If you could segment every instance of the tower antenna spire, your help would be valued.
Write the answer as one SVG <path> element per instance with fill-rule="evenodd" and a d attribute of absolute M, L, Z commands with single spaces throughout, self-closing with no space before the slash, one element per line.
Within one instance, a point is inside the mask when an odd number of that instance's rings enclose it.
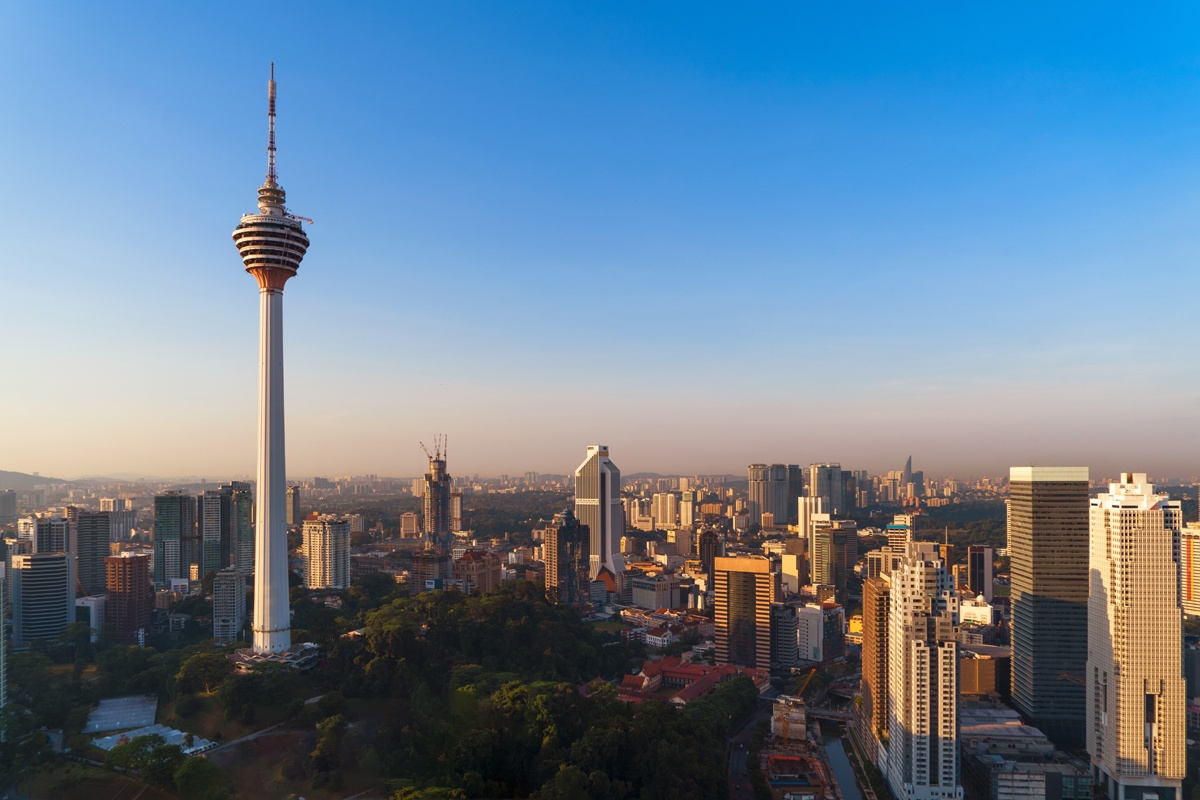
<path fill-rule="evenodd" d="M 271 62 L 268 88 L 269 102 L 269 131 L 267 183 L 273 186 L 277 184 L 276 158 L 275 129 L 275 117 L 276 85 L 274 77 L 274 63 Z"/>

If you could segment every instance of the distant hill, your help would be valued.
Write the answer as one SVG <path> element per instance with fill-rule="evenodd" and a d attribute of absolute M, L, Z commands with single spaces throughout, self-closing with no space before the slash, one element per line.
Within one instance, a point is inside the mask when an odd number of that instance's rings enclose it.
<path fill-rule="evenodd" d="M 0 490 L 6 490 L 11 489 L 19 491 L 25 491 L 39 485 L 70 482 L 63 479 L 9 471 L 0 470 Z"/>

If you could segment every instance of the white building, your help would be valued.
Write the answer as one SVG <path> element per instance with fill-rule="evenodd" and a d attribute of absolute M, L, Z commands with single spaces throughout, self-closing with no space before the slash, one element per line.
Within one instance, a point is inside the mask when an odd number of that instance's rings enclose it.
<path fill-rule="evenodd" d="M 619 581 L 625 570 L 624 559 L 620 552 L 620 541 L 625 529 L 623 505 L 621 501 L 621 484 L 620 471 L 609 458 L 607 445 L 589 445 L 585 459 L 575 471 L 575 515 L 580 523 L 588 526 L 590 534 L 590 577 L 595 580 L 602 567 L 608 570 L 614 581 Z"/>
<path fill-rule="evenodd" d="M 991 625 L 995 624 L 998 613 L 995 608 L 980 596 L 960 601 L 960 622 L 984 625 Z"/>
<path fill-rule="evenodd" d="M 884 772 L 893 794 L 901 800 L 961 800 L 963 793 L 959 774 L 957 657 L 959 600 L 951 573 L 925 550 L 910 542 L 906 556 L 885 578 L 890 583 L 890 603 L 888 615 L 888 669 L 887 702 L 888 736 Z"/>
<path fill-rule="evenodd" d="M 350 585 L 350 523 L 347 519 L 326 515 L 304 520 L 302 529 L 303 541 L 303 553 L 306 566 L 305 584 L 307 588 L 316 589 L 332 588 L 337 589 L 348 589 Z"/>
<path fill-rule="evenodd" d="M 1112 800 L 1179 800 L 1186 769 L 1185 709 L 1186 693 L 1182 661 L 1182 611 L 1180 603 L 1178 558 L 1182 520 L 1181 504 L 1155 492 L 1144 473 L 1122 473 L 1120 481 L 1090 501 L 1090 579 L 1088 608 L 1087 711 L 1087 745 L 1097 786 Z"/>

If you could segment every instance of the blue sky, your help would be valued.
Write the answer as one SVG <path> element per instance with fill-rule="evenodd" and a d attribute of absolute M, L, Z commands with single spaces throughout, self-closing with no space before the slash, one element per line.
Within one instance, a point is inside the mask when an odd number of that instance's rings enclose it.
<path fill-rule="evenodd" d="M 280 175 L 292 208 L 314 219 L 311 251 L 285 295 L 289 473 L 414 475 L 422 466 L 416 440 L 448 432 L 453 473 L 569 472 L 590 442 L 606 442 L 624 471 L 739 472 L 747 462 L 841 460 L 848 468 L 896 469 L 910 452 L 930 474 L 997 474 L 1016 463 L 1088 463 L 1098 475 L 1123 469 L 1196 476 L 1200 387 L 1193 306 L 1200 249 L 1200 10 L 1188 3 L 1136 9 L 1095 4 L 894 6 L 510 3 L 105 5 L 6 2 L 0 16 L 0 264 L 8 386 L 0 398 L 7 431 L 2 468 L 69 476 L 118 472 L 219 477 L 253 471 L 257 299 L 228 236 L 264 175 L 266 65 L 277 62 Z"/>

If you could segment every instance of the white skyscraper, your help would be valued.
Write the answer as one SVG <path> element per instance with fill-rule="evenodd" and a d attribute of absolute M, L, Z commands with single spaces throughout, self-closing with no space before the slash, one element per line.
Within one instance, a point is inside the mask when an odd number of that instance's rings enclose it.
<path fill-rule="evenodd" d="M 275 160 L 275 84 L 272 65 L 269 93 L 269 124 L 268 169 L 266 180 L 258 192 L 258 214 L 245 214 L 232 235 L 247 271 L 257 279 L 260 292 L 259 391 L 258 459 L 256 477 L 256 507 L 255 576 L 253 622 L 253 651 L 259 655 L 286 653 L 291 645 L 286 532 L 282 308 L 283 289 L 287 280 L 295 275 L 310 243 L 300 219 L 286 208 L 286 194 L 278 183 Z"/>
<path fill-rule="evenodd" d="M 314 589 L 334 588 L 339 589 L 348 589 L 350 585 L 350 523 L 348 519 L 325 515 L 314 519 L 307 519 L 302 523 L 303 550 L 306 567 L 306 587 Z"/>
<path fill-rule="evenodd" d="M 1088 652 L 1086 678 L 1087 744 L 1096 783 L 1111 800 L 1179 800 L 1186 771 L 1185 709 L 1186 693 L 1182 661 L 1182 615 L 1179 585 L 1179 555 L 1182 515 L 1180 503 L 1155 492 L 1143 473 L 1122 473 L 1120 481 L 1090 501 L 1090 579 L 1088 609 Z"/>
<path fill-rule="evenodd" d="M 624 533 L 624 511 L 621 499 L 621 482 L 619 469 L 609 458 L 607 445 L 592 445 L 587 447 L 587 456 L 575 473 L 575 515 L 581 524 L 588 526 L 590 534 L 590 560 L 589 577 L 594 580 L 603 566 L 618 581 L 626 569 L 620 551 L 620 541 Z"/>
<path fill-rule="evenodd" d="M 957 654 L 959 600 L 952 577 L 941 560 L 934 559 L 929 549 L 910 542 L 906 548 L 906 555 L 885 579 L 891 587 L 887 637 L 888 657 L 886 762 L 884 772 L 894 795 L 901 800 L 961 800 L 963 793 L 959 776 Z"/>

